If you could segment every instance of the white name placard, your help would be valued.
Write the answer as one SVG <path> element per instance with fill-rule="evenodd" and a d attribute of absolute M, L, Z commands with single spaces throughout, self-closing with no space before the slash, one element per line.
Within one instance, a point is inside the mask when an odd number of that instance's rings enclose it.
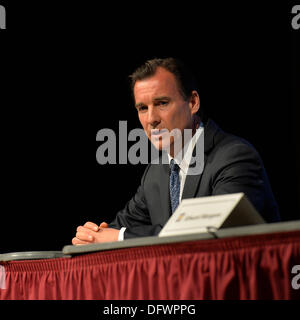
<path fill-rule="evenodd" d="M 207 232 L 209 230 L 246 225 L 260 224 L 265 222 L 250 202 L 243 193 L 234 193 L 236 194 L 231 194 L 188 199 L 184 199 L 170 218 L 159 234 L 160 237 L 167 236 L 171 236 L 203 232 Z"/>

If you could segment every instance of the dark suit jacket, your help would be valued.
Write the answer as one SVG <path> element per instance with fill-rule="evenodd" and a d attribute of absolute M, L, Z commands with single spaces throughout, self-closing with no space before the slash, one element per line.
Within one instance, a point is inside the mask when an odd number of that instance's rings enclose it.
<path fill-rule="evenodd" d="M 209 118 L 204 127 L 204 168 L 202 174 L 198 175 L 187 175 L 182 195 L 182 199 L 242 192 L 244 192 L 248 198 L 267 222 L 274 222 L 280 220 L 278 207 L 273 195 L 263 163 L 259 155 L 252 145 L 243 139 L 224 132 Z M 127 228 L 124 234 L 125 239 L 137 237 L 157 235 L 170 217 L 171 213 L 169 190 L 169 165 L 163 164 L 149 164 L 146 169 L 141 180 L 141 184 L 133 198 L 127 203 L 124 209 L 118 212 L 115 220 L 110 223 L 109 227 L 120 229 L 122 226 Z"/>

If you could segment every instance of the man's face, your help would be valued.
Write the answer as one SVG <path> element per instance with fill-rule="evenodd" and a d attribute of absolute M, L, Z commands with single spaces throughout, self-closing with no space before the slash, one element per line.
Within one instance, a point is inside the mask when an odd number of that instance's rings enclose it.
<path fill-rule="evenodd" d="M 174 145 L 174 137 L 170 137 L 168 133 L 175 129 L 179 129 L 182 134 L 184 129 L 193 129 L 193 121 L 192 116 L 195 111 L 189 101 L 185 101 L 180 93 L 175 76 L 164 68 L 158 67 L 154 76 L 136 82 L 134 88 L 135 105 L 138 112 L 139 119 L 148 137 L 153 143 L 156 148 L 161 150 L 170 147 L 171 151 Z M 158 130 L 169 130 L 164 132 Z"/>

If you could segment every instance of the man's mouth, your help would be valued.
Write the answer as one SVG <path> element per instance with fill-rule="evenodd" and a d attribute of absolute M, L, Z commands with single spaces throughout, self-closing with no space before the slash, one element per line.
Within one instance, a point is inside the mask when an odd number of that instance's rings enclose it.
<path fill-rule="evenodd" d="M 150 135 L 153 136 L 157 137 L 162 135 L 168 132 L 168 130 L 166 129 L 153 129 L 150 131 Z"/>

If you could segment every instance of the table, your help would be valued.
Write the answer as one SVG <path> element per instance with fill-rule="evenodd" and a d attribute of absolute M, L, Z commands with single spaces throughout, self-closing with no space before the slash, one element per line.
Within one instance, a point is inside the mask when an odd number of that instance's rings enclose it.
<path fill-rule="evenodd" d="M 0 299 L 69 300 L 84 299 L 136 300 L 143 299 L 246 299 L 300 299 L 300 290 L 292 288 L 292 279 L 297 275 L 292 273 L 292 268 L 296 265 L 300 265 L 300 230 L 227 237 L 220 239 L 193 240 L 171 243 L 165 243 L 126 248 L 127 247 L 83 254 L 67 258 L 1 262 L 0 265 L 5 272 L 5 289 L 0 289 Z"/>

